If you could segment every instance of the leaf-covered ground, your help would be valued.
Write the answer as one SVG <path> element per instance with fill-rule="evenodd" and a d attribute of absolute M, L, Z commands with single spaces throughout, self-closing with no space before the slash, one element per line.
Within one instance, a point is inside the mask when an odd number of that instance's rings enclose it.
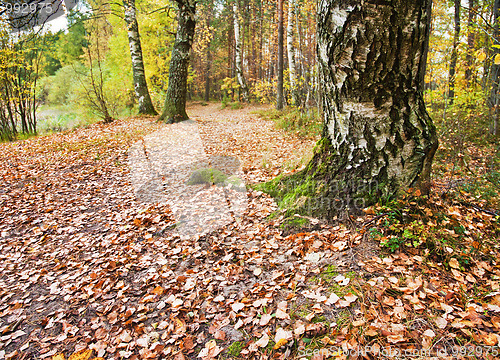
<path fill-rule="evenodd" d="M 166 127 L 147 118 L 116 121 L 109 125 L 98 124 L 68 132 L 0 145 L 0 214 L 0 359 L 61 359 L 81 350 L 91 350 L 93 355 L 107 359 L 162 359 L 381 358 L 394 356 L 418 358 L 458 358 L 468 356 L 497 359 L 500 322 L 500 294 L 496 218 L 485 211 L 436 196 L 431 207 L 410 196 L 397 207 L 369 209 L 365 218 L 353 219 L 348 228 L 308 218 L 309 226 L 300 232 L 285 231 L 273 200 L 264 194 L 248 189 L 248 207 L 242 217 L 205 236 L 179 237 L 172 229 L 176 220 L 169 206 L 138 202 L 134 194 L 127 158 L 129 148 L 145 136 Z M 216 105 L 193 105 L 189 111 L 199 127 L 205 150 L 210 155 L 234 156 L 240 159 L 244 180 L 248 183 L 262 182 L 301 166 L 310 153 L 315 140 L 298 138 L 275 129 L 273 123 L 259 118 L 250 107 L 239 110 L 219 110 Z M 411 242 L 405 251 L 380 254 L 377 241 Z M 399 220 L 408 214 L 422 223 L 422 228 L 405 228 Z M 419 244 L 439 238 L 450 240 L 436 243 L 435 249 Z M 91 356 L 88 351 L 74 355 L 73 359 Z"/>

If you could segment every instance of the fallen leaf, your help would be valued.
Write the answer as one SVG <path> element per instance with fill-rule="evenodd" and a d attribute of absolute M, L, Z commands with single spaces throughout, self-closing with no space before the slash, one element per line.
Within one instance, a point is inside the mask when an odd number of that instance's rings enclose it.
<path fill-rule="evenodd" d="M 269 342 L 269 337 L 265 332 L 263 335 L 256 343 L 257 346 L 262 348 L 267 346 Z"/>
<path fill-rule="evenodd" d="M 84 350 L 82 350 L 72 354 L 68 359 L 69 360 L 87 360 L 91 357 L 92 353 L 92 350 L 88 349 Z"/>

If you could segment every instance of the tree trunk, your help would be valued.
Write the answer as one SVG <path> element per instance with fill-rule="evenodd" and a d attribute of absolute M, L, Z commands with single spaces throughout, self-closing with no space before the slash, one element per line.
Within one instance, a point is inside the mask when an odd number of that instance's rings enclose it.
<path fill-rule="evenodd" d="M 288 56 L 289 74 L 290 84 L 292 99 L 292 103 L 296 106 L 300 106 L 296 78 L 295 50 L 294 43 L 294 34 L 295 12 L 295 0 L 289 0 L 288 16 L 287 33 L 287 46 Z"/>
<path fill-rule="evenodd" d="M 422 95 L 425 64 L 429 35 L 431 0 L 370 1 L 358 0 L 320 0 L 318 7 L 318 54 L 324 127 L 322 138 L 316 146 L 314 157 L 304 170 L 288 178 L 278 179 L 266 186 L 272 194 L 284 200 L 282 204 L 289 209 L 288 214 L 308 213 L 329 219 L 347 209 L 357 212 L 381 198 L 390 198 L 411 187 L 419 188 L 424 193 L 429 192 L 431 163 L 438 144 L 435 127 L 426 111 Z"/>
<path fill-rule="evenodd" d="M 191 48 L 193 41 L 196 22 L 195 21 L 196 0 L 176 0 L 179 8 L 177 32 L 171 58 L 169 72 L 169 80 L 163 112 L 159 119 L 168 123 L 178 122 L 189 119 L 185 110 L 186 104 L 188 68 Z"/>
<path fill-rule="evenodd" d="M 248 89 L 244 75 L 243 71 L 242 62 L 242 45 L 240 33 L 240 27 L 239 23 L 240 17 L 238 4 L 238 0 L 235 0 L 233 4 L 234 18 L 234 25 L 235 47 L 235 67 L 237 79 L 238 83 L 240 87 L 240 93 L 244 102 L 248 100 Z"/>
<path fill-rule="evenodd" d="M 467 39 L 468 47 L 466 57 L 465 79 L 466 79 L 468 86 L 470 86 L 470 82 L 472 78 L 472 72 L 474 59 L 473 54 L 475 49 L 474 48 L 475 39 L 474 32 L 473 28 L 475 23 L 475 9 L 474 0 L 469 0 L 468 5 L 469 3 L 468 20 L 468 34 Z"/>
<path fill-rule="evenodd" d="M 208 44 L 207 51 L 207 62 L 205 72 L 205 95 L 204 97 L 206 102 L 210 101 L 210 79 L 211 59 L 211 53 L 209 45 Z"/>
<path fill-rule="evenodd" d="M 210 50 L 212 39 L 212 35 L 211 33 L 210 38 L 210 39 L 207 45 L 207 56 L 206 60 L 205 77 L 205 93 L 204 98 L 207 103 L 210 99 L 210 86 L 211 60 L 212 62 L 211 53 L 211 48 Z M 210 29 L 211 19 L 211 14 L 209 14 L 207 20 L 207 28 Z"/>
<path fill-rule="evenodd" d="M 500 65 L 493 63 L 491 67 L 490 73 L 491 79 L 491 90 L 488 103 L 490 111 L 490 118 L 492 118 L 490 133 L 496 136 L 499 134 L 499 118 L 500 110 L 499 112 L 500 88 Z M 495 0 L 493 7 L 494 23 L 494 27 L 493 36 L 495 44 L 500 44 L 500 0 Z M 495 47 L 493 53 L 495 58 L 500 53 L 500 49 Z"/>
<path fill-rule="evenodd" d="M 139 32 L 136 14 L 135 0 L 123 0 L 124 10 L 124 18 L 126 23 L 132 64 L 134 87 L 139 106 L 139 114 L 143 114 L 156 115 L 157 113 L 152 103 L 148 89 L 145 73 Z"/>
<path fill-rule="evenodd" d="M 455 23 L 453 46 L 450 65 L 449 72 L 449 93 L 448 91 L 449 104 L 452 105 L 454 101 L 455 93 L 455 81 L 456 69 L 458 54 L 458 47 L 460 40 L 460 12 L 461 0 L 454 0 L 454 25 Z"/>
<path fill-rule="evenodd" d="M 276 109 L 281 110 L 284 106 L 283 83 L 284 59 L 284 43 L 283 39 L 284 35 L 283 20 L 283 0 L 278 0 L 278 66 L 277 73 L 278 71 L 277 92 L 277 102 Z"/>

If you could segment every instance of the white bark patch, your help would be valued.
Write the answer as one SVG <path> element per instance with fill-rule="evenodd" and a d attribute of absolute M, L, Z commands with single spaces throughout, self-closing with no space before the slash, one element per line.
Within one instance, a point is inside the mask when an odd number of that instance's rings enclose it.
<path fill-rule="evenodd" d="M 338 30 L 343 28 L 347 20 L 348 14 L 355 8 L 351 6 L 346 9 L 341 9 L 338 7 L 332 9 L 330 18 L 333 26 L 336 27 L 332 30 Z"/>

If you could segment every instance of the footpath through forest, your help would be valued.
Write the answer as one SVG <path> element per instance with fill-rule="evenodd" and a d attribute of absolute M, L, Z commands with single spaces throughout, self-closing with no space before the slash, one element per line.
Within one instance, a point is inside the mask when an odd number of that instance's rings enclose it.
<path fill-rule="evenodd" d="M 218 104 L 192 104 L 188 110 L 193 120 L 186 125 L 160 125 L 151 118 L 138 118 L 116 121 L 110 125 L 97 124 L 62 133 L 0 145 L 0 359 L 85 359 L 98 356 L 107 359 L 162 359 L 381 358 L 395 356 L 454 358 L 471 354 L 479 358 L 496 358 L 500 320 L 499 266 L 486 258 L 465 269 L 457 262 L 450 262 L 450 271 L 419 253 L 378 256 L 378 247 L 366 232 L 356 232 L 353 226 L 326 224 L 313 218 L 302 232 L 290 232 L 282 227 L 283 219 L 271 197 L 248 188 L 242 191 L 239 181 L 249 184 L 265 181 L 300 167 L 311 154 L 315 141 L 296 137 L 275 128 L 274 123 L 259 118 L 253 105 L 239 110 L 220 110 Z M 203 193 L 202 198 L 222 196 L 213 209 L 208 202 L 200 215 L 188 202 L 198 199 L 186 185 L 193 177 L 193 168 L 186 169 L 186 162 L 195 163 L 200 175 L 219 161 L 221 173 L 231 167 L 234 173 L 214 181 L 219 174 L 209 170 L 210 181 L 190 183 Z M 185 145 L 185 151 L 176 153 L 161 140 L 163 136 Z M 228 191 L 245 198 L 235 212 Z M 487 229 L 493 217 L 481 213 L 482 226 Z M 169 159 L 159 167 L 153 164 L 161 153 Z M 455 207 L 456 219 L 467 215 L 465 209 Z M 200 158 L 185 160 L 192 149 Z M 181 138 L 192 130 L 197 137 Z M 216 206 L 227 206 L 222 213 Z"/>

